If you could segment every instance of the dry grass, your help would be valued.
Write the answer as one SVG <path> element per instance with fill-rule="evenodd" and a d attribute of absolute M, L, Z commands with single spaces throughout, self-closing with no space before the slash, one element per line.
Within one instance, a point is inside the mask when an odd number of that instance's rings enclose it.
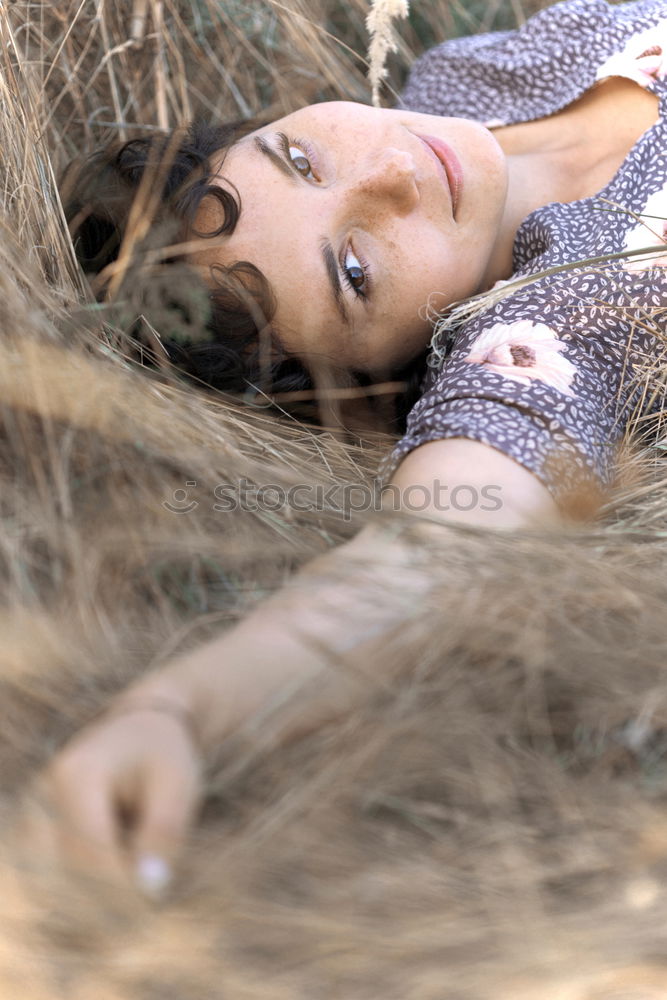
<path fill-rule="evenodd" d="M 397 52 L 397 43 L 394 36 L 392 21 L 396 18 L 407 18 L 409 7 L 408 0 L 377 0 L 372 5 L 367 18 L 367 27 L 370 35 L 369 54 L 369 77 L 372 89 L 372 103 L 376 106 L 380 106 L 380 85 L 387 75 L 386 60 L 389 52 Z"/>
<path fill-rule="evenodd" d="M 2 845 L 0 996 L 5 1000 L 286 1000 L 343 997 L 358 1000 L 656 1000 L 667 995 L 665 933 L 667 686 L 664 677 L 667 495 L 662 445 L 653 426 L 642 449 L 628 445 L 623 492 L 610 499 L 606 524 L 554 536 L 493 538 L 443 527 L 441 543 L 425 554 L 434 580 L 432 595 L 388 649 L 401 680 L 391 693 L 366 686 L 349 718 L 288 747 L 267 749 L 254 741 L 224 748 L 211 767 L 209 799 L 170 904 L 159 911 L 91 885 L 67 883 L 8 836 Z M 117 689 L 153 662 L 224 627 L 311 555 L 347 537 L 359 525 L 336 510 L 216 513 L 212 507 L 214 485 L 247 479 L 330 484 L 367 481 L 381 453 L 381 441 L 351 445 L 193 391 L 138 368 L 121 349 L 122 335 L 93 304 L 74 264 L 53 180 L 73 153 L 147 125 L 176 125 L 201 108 L 222 117 L 288 109 L 313 96 L 369 97 L 360 48 L 366 7 L 362 2 L 166 2 L 77 3 L 14 3 L 2 22 L 1 113 L 3 221 L 0 243 L 0 508 L 2 814 L 9 824 L 16 801 L 43 760 Z M 161 503 L 193 480 L 200 504 L 190 515 L 172 515 Z M 432 12 L 433 32 L 459 14 L 455 3 Z M 321 25 L 336 29 L 346 45 L 331 39 Z"/>

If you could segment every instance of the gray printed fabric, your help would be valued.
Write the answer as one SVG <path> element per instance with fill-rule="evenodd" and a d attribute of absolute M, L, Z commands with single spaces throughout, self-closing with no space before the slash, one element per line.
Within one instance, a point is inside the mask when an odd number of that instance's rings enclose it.
<path fill-rule="evenodd" d="M 543 278 L 491 306 L 447 335 L 434 338 L 422 396 L 409 414 L 406 432 L 380 470 L 386 480 L 409 451 L 430 440 L 459 437 L 480 441 L 500 450 L 534 473 L 559 500 L 583 483 L 606 487 L 613 483 L 616 449 L 631 417 L 656 406 L 641 388 L 645 365 L 665 350 L 659 331 L 667 329 L 667 242 L 664 255 L 625 258 L 603 266 L 580 266 L 559 275 Z M 490 127 L 529 121 L 557 112 L 608 76 L 626 76 L 660 97 L 660 120 L 639 139 L 610 183 L 595 196 L 567 204 L 553 203 L 532 212 L 519 228 L 514 245 L 514 278 L 529 275 L 553 266 L 615 252 L 662 244 L 667 236 L 667 0 L 640 0 L 613 6 L 602 0 L 567 0 L 542 11 L 517 30 L 456 39 L 434 47 L 415 63 L 399 105 L 415 111 L 478 120 Z"/>

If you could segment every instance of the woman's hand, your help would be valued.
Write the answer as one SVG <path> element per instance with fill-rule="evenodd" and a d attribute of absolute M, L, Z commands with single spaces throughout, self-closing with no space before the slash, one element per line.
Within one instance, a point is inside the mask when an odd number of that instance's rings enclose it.
<path fill-rule="evenodd" d="M 186 712 L 175 705 L 118 702 L 102 718 L 82 730 L 56 756 L 37 782 L 37 801 L 28 820 L 28 834 L 34 854 L 54 853 L 68 870 L 139 889 L 152 898 L 159 898 L 170 880 L 172 868 L 200 802 L 202 787 L 200 758 Z"/>

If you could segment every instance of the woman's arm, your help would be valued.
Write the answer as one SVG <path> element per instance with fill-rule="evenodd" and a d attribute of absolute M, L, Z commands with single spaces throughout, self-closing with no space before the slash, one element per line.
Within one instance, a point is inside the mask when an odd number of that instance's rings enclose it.
<path fill-rule="evenodd" d="M 270 702 L 276 694 L 323 674 L 328 657 L 315 649 L 318 644 L 336 657 L 363 646 L 364 662 L 372 662 L 372 651 L 381 652 L 383 633 L 401 622 L 430 584 L 420 568 L 415 547 L 371 524 L 351 541 L 309 563 L 293 580 L 227 633 L 172 663 L 128 691 L 126 698 L 154 693 L 174 699 L 195 716 L 203 750 L 217 746 L 227 734 Z M 483 444 L 462 439 L 429 442 L 408 455 L 391 480 L 404 500 L 403 511 L 418 508 L 429 518 L 493 529 L 540 527 L 559 523 L 559 511 L 546 488 L 530 473 L 502 453 Z M 346 699 L 342 678 L 330 676 L 328 683 L 319 683 L 308 704 L 299 705 L 300 719 L 285 724 L 306 728 Z M 468 487 L 457 507 L 448 502 L 456 486 Z M 439 526 L 424 518 L 419 527 L 425 538 Z M 380 590 L 384 596 L 381 605 L 375 599 Z M 470 497 L 479 500 L 471 507 Z M 421 510 L 427 497 L 430 505 Z"/>
<path fill-rule="evenodd" d="M 107 715 L 84 730 L 60 752 L 47 772 L 45 786 L 57 814 L 59 849 L 73 864 L 92 861 L 99 872 L 122 877 L 134 866 L 147 889 L 161 884 L 180 848 L 200 795 L 199 755 L 206 755 L 248 722 L 286 702 L 272 717 L 272 739 L 288 740 L 343 712 L 353 703 L 356 685 L 366 676 L 387 683 L 383 645 L 394 630 L 407 620 L 429 592 L 429 576 L 420 565 L 419 547 L 379 524 L 366 527 L 355 539 L 310 563 L 284 587 L 228 632 L 144 677 L 116 698 Z M 407 456 L 392 482 L 405 496 L 409 487 L 420 487 L 420 506 L 426 489 L 434 498 L 428 517 L 499 529 L 557 523 L 559 513 L 547 490 L 532 475 L 503 454 L 476 442 L 453 439 L 426 444 Z M 484 487 L 493 486 L 495 501 L 470 508 L 445 510 L 435 494 L 463 483 L 482 496 Z M 439 525 L 423 518 L 413 526 L 426 542 Z M 121 849 L 122 816 L 133 821 Z M 345 655 L 347 670 L 335 670 L 335 659 Z M 289 698 L 298 689 L 300 698 Z"/>

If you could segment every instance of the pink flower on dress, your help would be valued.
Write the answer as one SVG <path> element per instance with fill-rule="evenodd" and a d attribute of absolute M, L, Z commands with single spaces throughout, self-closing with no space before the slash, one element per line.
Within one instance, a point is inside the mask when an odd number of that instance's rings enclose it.
<path fill-rule="evenodd" d="M 653 80 L 667 77 L 667 18 L 655 26 L 647 29 L 630 38 L 621 52 L 616 53 L 609 57 L 596 73 L 596 80 L 601 80 L 611 76 L 621 76 L 630 78 L 645 88 L 649 87 Z"/>
<path fill-rule="evenodd" d="M 508 324 L 495 324 L 475 340 L 465 360 L 470 363 L 483 364 L 488 370 L 527 384 L 536 379 L 547 383 L 565 395 L 572 396 L 570 385 L 576 373 L 576 366 L 562 355 L 566 345 L 558 339 L 554 331 L 545 324 L 524 320 Z"/>
<path fill-rule="evenodd" d="M 627 233 L 624 245 L 624 250 L 638 250 L 644 247 L 658 245 L 665 242 L 665 254 L 655 254 L 643 258 L 639 256 L 624 259 L 623 263 L 626 270 L 636 272 L 654 267 L 667 267 L 667 183 L 662 189 L 649 197 L 643 211 L 639 214 L 640 223 Z"/>

